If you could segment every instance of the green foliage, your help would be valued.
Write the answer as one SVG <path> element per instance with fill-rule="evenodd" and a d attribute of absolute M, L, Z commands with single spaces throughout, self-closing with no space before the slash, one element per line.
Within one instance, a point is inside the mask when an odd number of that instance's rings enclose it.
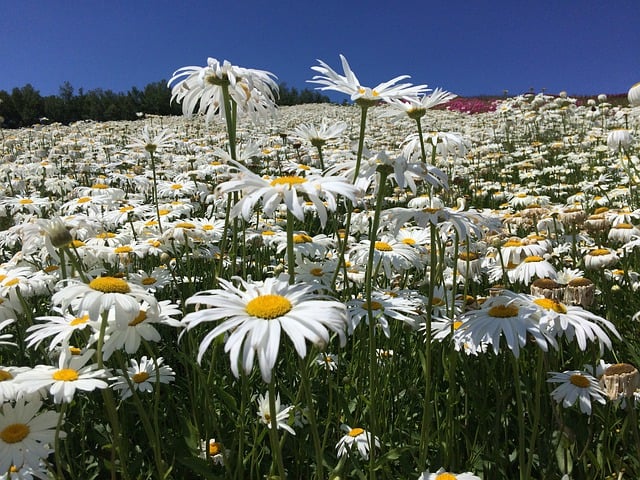
<path fill-rule="evenodd" d="M 287 87 L 286 83 L 283 82 L 279 84 L 279 96 L 277 104 L 283 106 L 287 106 L 314 103 L 330 103 L 330 98 L 327 96 L 313 90 L 306 88 L 299 91 L 294 87 Z"/>

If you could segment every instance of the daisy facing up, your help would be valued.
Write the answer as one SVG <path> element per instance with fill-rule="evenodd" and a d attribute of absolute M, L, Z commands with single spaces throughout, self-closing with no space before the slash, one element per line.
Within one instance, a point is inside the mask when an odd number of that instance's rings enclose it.
<path fill-rule="evenodd" d="M 35 470 L 39 470 L 41 466 L 41 461 L 47 458 L 53 451 L 49 446 L 54 444 L 56 427 L 59 416 L 56 411 L 45 411 L 38 413 L 42 405 L 42 400 L 35 400 L 29 401 L 19 400 L 13 405 L 9 402 L 3 404 L 0 411 L 0 472 L 9 472 L 12 466 L 22 467 L 26 466 Z M 67 434 L 60 431 L 60 438 L 64 438 Z"/>
<path fill-rule="evenodd" d="M 347 314 L 344 304 L 315 293 L 320 286 L 300 283 L 289 286 L 289 275 L 281 275 L 277 278 L 269 278 L 262 282 L 249 282 L 234 276 L 238 286 L 224 279 L 218 279 L 222 288 L 201 292 L 187 299 L 186 305 L 198 304 L 210 306 L 188 314 L 184 317 L 183 322 L 189 331 L 204 322 L 220 322 L 214 329 L 207 333 L 200 344 L 196 361 L 200 363 L 205 352 L 213 340 L 223 333 L 229 333 L 225 343 L 225 352 L 230 354 L 232 372 L 238 378 L 240 362 L 247 375 L 251 370 L 257 355 L 263 380 L 267 383 L 271 381 L 272 371 L 277 359 L 282 331 L 288 336 L 300 357 L 305 357 L 307 351 L 306 340 L 320 346 L 326 346 L 330 340 L 330 331 L 338 335 L 343 346 L 346 341 Z"/>

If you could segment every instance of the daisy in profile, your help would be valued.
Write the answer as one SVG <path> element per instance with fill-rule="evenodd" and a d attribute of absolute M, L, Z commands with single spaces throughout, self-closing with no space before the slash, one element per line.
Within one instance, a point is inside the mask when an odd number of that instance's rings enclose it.
<path fill-rule="evenodd" d="M 601 352 L 606 347 L 612 349 L 612 342 L 605 328 L 617 338 L 622 339 L 613 323 L 584 309 L 580 306 L 568 305 L 550 298 L 534 298 L 533 303 L 540 308 L 540 325 L 547 334 L 557 338 L 565 337 L 570 341 L 576 340 L 581 351 L 585 351 L 587 347 L 587 341 L 598 342 Z"/>
<path fill-rule="evenodd" d="M 344 75 L 340 75 L 325 63 L 319 59 L 320 66 L 312 66 L 311 69 L 320 74 L 315 76 L 307 82 L 322 85 L 316 89 L 325 91 L 326 90 L 338 91 L 345 94 L 350 95 L 352 101 L 358 102 L 369 101 L 369 102 L 386 101 L 394 99 L 406 99 L 417 96 L 427 90 L 427 85 L 420 85 L 414 86 L 409 83 L 397 83 L 400 81 L 411 77 L 407 75 L 399 76 L 378 85 L 372 88 L 362 86 L 356 76 L 351 69 L 347 59 L 342 55 L 340 55 Z"/>
<path fill-rule="evenodd" d="M 495 354 L 499 354 L 502 337 L 515 357 L 519 357 L 520 349 L 526 345 L 529 336 L 534 339 L 537 344 L 542 350 L 547 351 L 549 345 L 556 346 L 555 340 L 541 331 L 537 314 L 538 309 L 524 296 L 505 290 L 498 295 L 487 299 L 478 310 L 471 310 L 461 315 L 459 319 L 462 323 L 454 333 L 454 342 L 461 345 L 469 344 L 473 347 L 480 347 L 484 343 L 490 344 Z"/>
<path fill-rule="evenodd" d="M 446 471 L 444 468 L 440 468 L 435 472 L 424 471 L 417 480 L 480 480 L 480 477 L 472 474 L 471 472 L 459 473 L 458 474 Z"/>
<path fill-rule="evenodd" d="M 108 384 L 103 379 L 107 373 L 105 369 L 98 369 L 96 364 L 86 365 L 96 350 L 88 350 L 81 355 L 72 355 L 67 347 L 60 354 L 58 366 L 39 365 L 32 369 L 18 375 L 15 380 L 26 393 L 33 393 L 46 388 L 53 397 L 55 403 L 71 403 L 77 390 L 86 391 L 107 388 Z"/>
<path fill-rule="evenodd" d="M 38 348 L 42 342 L 50 338 L 50 342 L 47 348 L 51 352 L 57 347 L 63 345 L 68 345 L 75 332 L 89 328 L 91 334 L 92 333 L 99 330 L 99 323 L 90 321 L 87 313 L 76 316 L 54 307 L 54 310 L 60 315 L 44 316 L 36 317 L 36 321 L 42 322 L 28 327 L 26 331 L 29 335 L 25 339 L 28 348 Z"/>
<path fill-rule="evenodd" d="M 370 433 L 360 427 L 352 428 L 348 425 L 342 423 L 341 428 L 346 434 L 340 439 L 336 445 L 338 458 L 339 457 L 350 454 L 355 446 L 360 456 L 366 461 L 369 457 L 369 452 L 372 447 L 380 448 L 380 443 L 379 439 Z"/>
<path fill-rule="evenodd" d="M 166 128 L 156 133 L 151 130 L 148 125 L 145 125 L 139 135 L 131 138 L 131 143 L 126 147 L 130 149 L 143 151 L 149 154 L 154 154 L 159 149 L 167 149 L 172 147 L 174 138 L 172 134 Z"/>
<path fill-rule="evenodd" d="M 171 102 L 176 101 L 181 104 L 184 116 L 190 116 L 198 110 L 204 114 L 207 122 L 218 116 L 224 121 L 226 113 L 224 106 L 224 89 L 226 89 L 230 97 L 236 104 L 238 108 L 238 113 L 249 115 L 255 122 L 266 115 L 276 112 L 275 97 L 278 91 L 278 86 L 274 79 L 275 75 L 267 71 L 245 68 L 233 65 L 227 59 L 221 62 L 215 58 L 209 57 L 205 67 L 193 66 L 183 67 L 175 71 L 168 84 L 172 91 Z"/>
<path fill-rule="evenodd" d="M 243 196 L 231 209 L 231 217 L 241 216 L 246 220 L 250 220 L 253 214 L 254 207 L 261 201 L 263 213 L 270 218 L 277 211 L 279 206 L 284 205 L 299 220 L 304 221 L 304 210 L 305 196 L 315 207 L 322 226 L 326 224 L 329 211 L 335 211 L 338 205 L 338 197 L 343 196 L 349 199 L 354 204 L 361 195 L 361 191 L 344 177 L 340 176 L 325 176 L 317 175 L 299 176 L 295 175 L 264 178 L 252 172 L 245 167 L 236 163 L 240 171 L 235 178 L 221 184 L 217 188 L 218 193 L 242 192 Z"/>
<path fill-rule="evenodd" d="M 507 271 L 508 277 L 512 283 L 521 283 L 528 286 L 533 280 L 535 278 L 548 278 L 553 280 L 557 277 L 557 273 L 554 267 L 545 258 L 535 255 L 525 257 L 521 263 L 516 267 Z"/>
<path fill-rule="evenodd" d="M 579 402 L 581 412 L 591 416 L 592 410 L 592 401 L 604 404 L 606 403 L 606 393 L 600 386 L 597 379 L 588 373 L 576 370 L 561 372 L 550 372 L 551 377 L 546 382 L 560 384 L 551 393 L 552 398 L 558 403 L 562 403 L 563 407 L 568 408 Z"/>
<path fill-rule="evenodd" d="M 316 360 L 316 364 L 324 368 L 328 371 L 337 371 L 338 367 L 338 357 L 331 353 L 322 352 L 318 354 Z"/>
<path fill-rule="evenodd" d="M 3 404 L 0 411 L 0 472 L 9 472 L 12 467 L 20 469 L 26 466 L 37 470 L 41 465 L 41 460 L 45 460 L 53 451 L 49 446 L 54 444 L 56 427 L 59 417 L 58 413 L 54 411 L 44 411 L 39 413 L 43 401 L 37 400 L 28 401 L 18 400 L 14 405 L 9 402 Z M 64 438 L 67 434 L 60 431 L 60 438 Z"/>
<path fill-rule="evenodd" d="M 396 294 L 392 294 L 380 291 L 375 291 L 372 295 L 372 299 L 370 303 L 364 300 L 358 299 L 350 300 L 347 304 L 350 319 L 349 334 L 353 332 L 364 318 L 369 324 L 368 314 L 370 308 L 374 318 L 382 329 L 386 337 L 390 337 L 389 319 L 397 320 L 405 322 L 413 328 L 417 326 L 419 312 L 415 301 Z"/>
<path fill-rule="evenodd" d="M 141 392 L 152 392 L 154 384 L 163 383 L 167 384 L 175 380 L 175 373 L 169 366 L 163 365 L 164 360 L 162 356 L 155 359 L 149 359 L 144 355 L 139 362 L 135 359 L 130 360 L 131 365 L 126 372 L 121 372 L 120 376 L 109 378 L 114 382 L 110 387 L 117 391 L 120 391 L 120 398 L 124 400 L 132 395 L 132 389 Z"/>
<path fill-rule="evenodd" d="M 277 428 L 285 430 L 291 434 L 296 435 L 294 430 L 289 424 L 290 413 L 294 406 L 289 406 L 285 407 L 281 405 L 280 397 L 279 393 L 275 399 L 276 418 Z M 258 398 L 258 409 L 257 414 L 261 422 L 269 428 L 272 428 L 271 420 L 273 415 L 270 410 L 269 401 L 269 397 L 266 393 Z"/>
<path fill-rule="evenodd" d="M 239 362 L 247 374 L 251 371 L 256 355 L 264 382 L 270 382 L 274 365 L 279 351 L 282 331 L 291 340 L 299 356 L 305 358 L 307 350 L 306 340 L 323 347 L 329 343 L 331 331 L 339 336 L 342 345 L 346 343 L 345 330 L 348 324 L 345 304 L 316 293 L 317 285 L 299 283 L 290 286 L 288 274 L 277 278 L 269 278 L 262 282 L 249 282 L 237 277 L 238 286 L 224 279 L 219 279 L 221 289 L 200 292 L 187 300 L 187 305 L 210 306 L 188 314 L 182 320 L 189 330 L 205 322 L 220 322 L 215 328 L 205 335 L 198 350 L 197 361 L 201 362 L 203 355 L 213 340 L 223 333 L 228 333 L 225 343 L 225 351 L 230 354 L 232 372 L 239 377 Z"/>

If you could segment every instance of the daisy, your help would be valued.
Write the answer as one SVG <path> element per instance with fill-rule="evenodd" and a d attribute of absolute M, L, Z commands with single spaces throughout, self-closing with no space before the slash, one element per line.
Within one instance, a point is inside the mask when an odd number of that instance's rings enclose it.
<path fill-rule="evenodd" d="M 570 407 L 579 401 L 581 412 L 591 416 L 592 409 L 592 400 L 602 404 L 606 404 L 606 393 L 600 386 L 597 379 L 588 373 L 576 370 L 561 372 L 548 372 L 552 376 L 546 382 L 561 384 L 551 392 L 552 398 L 558 403 L 562 403 L 565 408 Z"/>
<path fill-rule="evenodd" d="M 20 388 L 20 386 L 15 383 L 15 379 L 18 374 L 31 370 L 29 367 L 0 366 L 0 405 L 5 402 L 13 401 L 23 397 L 24 395 Z"/>
<path fill-rule="evenodd" d="M 230 453 L 230 450 L 224 448 L 222 443 L 215 440 L 215 438 L 212 438 L 207 442 L 203 440 L 200 445 L 201 451 L 200 458 L 206 459 L 210 458 L 214 465 L 219 465 L 224 466 L 224 462 L 225 456 L 228 457 Z"/>
<path fill-rule="evenodd" d="M 131 386 L 136 391 L 152 393 L 154 384 L 161 383 L 167 384 L 175 380 L 175 374 L 171 367 L 163 365 L 164 360 L 162 356 L 155 359 L 149 359 L 144 355 L 139 362 L 135 359 L 130 360 L 131 366 L 119 376 L 110 378 L 114 383 L 110 386 L 113 390 L 120 391 L 120 398 L 124 400 L 132 395 Z"/>
<path fill-rule="evenodd" d="M 107 372 L 103 369 L 98 369 L 96 364 L 85 366 L 94 354 L 95 350 L 88 350 L 81 355 L 72 355 L 68 349 L 63 349 L 59 358 L 58 367 L 53 366 L 39 365 L 29 371 L 19 374 L 15 380 L 27 393 L 34 393 L 41 389 L 48 389 L 50 394 L 54 396 L 54 403 L 69 403 L 73 400 L 76 390 L 86 391 L 107 388 L 108 384 L 103 380 Z"/>
<path fill-rule="evenodd" d="M 380 442 L 378 438 L 360 427 L 353 428 L 343 423 L 340 428 L 347 433 L 340 439 L 336 445 L 338 458 L 350 453 L 355 445 L 361 457 L 366 461 L 369 457 L 369 452 L 372 447 L 380 448 Z"/>
<path fill-rule="evenodd" d="M 413 86 L 409 83 L 397 84 L 400 81 L 411 77 L 405 75 L 399 76 L 380 84 L 373 88 L 366 87 L 362 86 L 350 67 L 345 57 L 340 55 L 344 75 L 339 74 L 322 61 L 318 60 L 321 66 L 314 66 L 310 68 L 321 75 L 315 76 L 307 82 L 321 85 L 318 90 L 329 90 L 336 91 L 350 95 L 352 101 L 368 102 L 387 101 L 394 99 L 407 99 L 418 95 L 426 91 L 427 87 L 426 85 Z"/>
<path fill-rule="evenodd" d="M 189 330 L 204 322 L 223 321 L 206 335 L 199 346 L 197 359 L 200 364 L 206 350 L 213 340 L 223 333 L 230 333 L 225 343 L 225 351 L 230 354 L 232 372 L 238 377 L 240 359 L 245 373 L 250 372 L 257 354 L 263 380 L 268 383 L 278 355 L 282 330 L 289 337 L 301 358 L 306 355 L 306 339 L 320 347 L 329 343 L 331 330 L 339 336 L 342 346 L 346 340 L 344 331 L 348 321 L 344 304 L 315 293 L 317 286 L 302 283 L 289 285 L 287 274 L 276 278 L 269 278 L 262 282 L 250 282 L 237 278 L 239 287 L 221 278 L 219 282 L 223 288 L 201 292 L 188 299 L 186 305 L 203 304 L 212 307 L 189 313 L 183 320 Z"/>
<path fill-rule="evenodd" d="M 361 192 L 358 187 L 351 184 L 345 177 L 337 176 L 330 176 L 310 175 L 305 177 L 292 175 L 272 178 L 264 178 L 255 174 L 241 165 L 237 164 L 240 171 L 236 178 L 220 184 L 217 188 L 218 193 L 227 193 L 239 191 L 243 191 L 243 197 L 233 207 L 231 211 L 231 217 L 242 215 L 245 220 L 250 220 L 256 204 L 261 201 L 264 214 L 270 218 L 282 203 L 299 220 L 304 221 L 304 197 L 308 198 L 316 208 L 322 226 L 324 227 L 328 218 L 328 211 L 335 211 L 338 203 L 337 198 L 340 194 L 355 203 Z"/>
<path fill-rule="evenodd" d="M 598 342 L 601 350 L 605 347 L 612 349 L 612 343 L 603 326 L 617 338 L 622 339 L 613 323 L 578 306 L 566 305 L 550 298 L 535 298 L 532 302 L 540 308 L 541 317 L 540 322 L 541 327 L 547 334 L 557 338 L 564 336 L 570 341 L 576 340 L 581 351 L 585 351 L 587 347 L 587 341 Z"/>
<path fill-rule="evenodd" d="M 534 278 L 543 278 L 556 279 L 556 270 L 545 258 L 535 255 L 525 257 L 521 263 L 516 268 L 512 269 L 507 272 L 510 280 L 513 284 L 519 282 L 525 285 L 529 285 Z"/>
<path fill-rule="evenodd" d="M 413 267 L 418 268 L 422 266 L 421 257 L 419 251 L 406 243 L 398 241 L 392 237 L 388 236 L 383 236 L 380 240 L 375 242 L 374 249 L 374 260 L 373 271 L 377 271 L 382 265 L 386 278 L 390 279 L 393 275 L 393 271 L 398 272 L 403 272 Z M 363 240 L 352 248 L 350 255 L 353 262 L 358 264 L 365 265 L 369 256 L 370 240 Z"/>
<path fill-rule="evenodd" d="M 3 404 L 0 413 L 0 472 L 8 472 L 12 466 L 27 466 L 35 469 L 39 468 L 42 460 L 47 458 L 54 451 L 48 446 L 54 444 L 56 427 L 59 417 L 58 412 L 50 411 L 38 412 L 42 406 L 42 401 L 34 400 L 27 402 L 19 400 L 13 405 L 9 402 Z M 59 432 L 60 439 L 66 436 L 66 432 Z"/>
<path fill-rule="evenodd" d="M 388 319 L 400 320 L 415 328 L 417 324 L 418 311 L 416 302 L 410 299 L 398 295 L 380 291 L 376 291 L 372 293 L 372 299 L 370 303 L 359 299 L 350 300 L 347 304 L 350 319 L 349 326 L 349 334 L 351 334 L 364 318 L 369 324 L 369 309 L 371 309 L 374 317 L 380 325 L 386 337 L 390 338 L 390 330 Z"/>
<path fill-rule="evenodd" d="M 316 360 L 316 364 L 324 368 L 328 371 L 332 372 L 338 370 L 338 358 L 335 354 L 322 352 L 318 354 Z"/>
<path fill-rule="evenodd" d="M 391 99 L 387 102 L 394 109 L 393 115 L 406 116 L 414 120 L 419 119 L 426 115 L 426 111 L 436 106 L 444 104 L 456 98 L 457 95 L 446 91 L 440 88 L 436 88 L 433 92 L 417 97 L 411 97 L 406 100 Z"/>
<path fill-rule="evenodd" d="M 614 250 L 605 247 L 603 248 L 590 249 L 583 259 L 585 268 L 589 270 L 596 270 L 610 267 L 618 262 L 619 258 L 617 254 Z"/>
<path fill-rule="evenodd" d="M 296 435 L 295 431 L 293 429 L 289 424 L 290 413 L 294 406 L 286 406 L 288 407 L 281 406 L 280 395 L 278 394 L 275 399 L 276 418 L 277 428 L 285 430 L 291 434 Z M 261 422 L 265 424 L 268 428 L 272 428 L 272 414 L 270 408 L 268 394 L 264 394 L 257 399 L 258 405 L 258 410 L 257 414 Z"/>
<path fill-rule="evenodd" d="M 513 353 L 515 357 L 519 357 L 520 348 L 526 346 L 529 335 L 533 338 L 541 349 L 547 352 L 549 343 L 555 347 L 555 341 L 542 332 L 536 316 L 537 308 L 525 297 L 506 290 L 499 295 L 487 299 L 478 310 L 471 310 L 460 316 L 459 320 L 463 322 L 454 333 L 454 342 L 458 344 L 468 343 L 478 347 L 486 342 L 492 346 L 496 355 L 500 350 L 501 336 L 505 340 L 508 347 Z"/>
<path fill-rule="evenodd" d="M 342 122 L 326 123 L 324 120 L 319 127 L 309 124 L 303 123 L 292 129 L 290 133 L 291 135 L 300 139 L 308 141 L 313 146 L 318 148 L 324 146 L 327 141 L 338 137 L 345 131 L 348 125 L 346 122 Z"/>
<path fill-rule="evenodd" d="M 470 472 L 460 473 L 456 474 L 444 470 L 444 468 L 439 468 L 436 472 L 432 472 L 426 471 L 421 474 L 418 480 L 480 480 L 480 477 L 474 475 Z"/>
<path fill-rule="evenodd" d="M 30 334 L 24 339 L 27 343 L 27 348 L 38 348 L 43 341 L 52 337 L 48 346 L 49 352 L 61 345 L 68 345 L 69 341 L 76 331 L 81 331 L 88 327 L 94 332 L 99 330 L 99 322 L 91 322 L 87 313 L 76 316 L 54 307 L 54 309 L 61 315 L 53 316 L 44 316 L 36 317 L 35 321 L 44 322 L 29 326 L 26 331 Z"/>
<path fill-rule="evenodd" d="M 173 147 L 173 136 L 166 128 L 156 133 L 151 131 L 148 125 L 145 125 L 139 135 L 131 138 L 131 142 L 126 148 L 137 150 L 142 150 L 150 154 L 154 154 L 159 149 L 167 149 Z"/>
<path fill-rule="evenodd" d="M 4 345 L 13 346 L 17 346 L 17 344 L 8 340 L 13 339 L 13 334 L 6 333 L 4 334 L 0 334 L 0 346 Z M 6 319 L 0 323 L 0 333 L 5 328 L 10 325 L 16 321 L 13 319 Z"/>
<path fill-rule="evenodd" d="M 278 91 L 278 86 L 274 80 L 275 75 L 267 71 L 245 68 L 233 65 L 225 59 L 222 63 L 214 58 L 209 57 L 205 67 L 189 66 L 176 70 L 168 83 L 172 90 L 171 103 L 175 100 L 182 105 L 183 114 L 188 117 L 198 110 L 204 113 L 207 123 L 217 116 L 224 120 L 227 113 L 223 105 L 225 101 L 223 86 L 238 107 L 238 113 L 248 115 L 255 121 L 275 112 L 275 97 Z"/>
<path fill-rule="evenodd" d="M 156 305 L 156 301 L 153 296 L 137 285 L 128 283 L 124 278 L 106 276 L 93 278 L 88 284 L 75 280 L 70 280 L 66 286 L 52 296 L 52 304 L 61 306 L 64 311 L 71 305 L 77 312 L 86 311 L 89 315 L 90 320 L 95 321 L 100 320 L 100 315 L 113 309 L 116 321 L 126 325 L 139 314 L 141 301 L 145 301 L 152 306 Z"/>

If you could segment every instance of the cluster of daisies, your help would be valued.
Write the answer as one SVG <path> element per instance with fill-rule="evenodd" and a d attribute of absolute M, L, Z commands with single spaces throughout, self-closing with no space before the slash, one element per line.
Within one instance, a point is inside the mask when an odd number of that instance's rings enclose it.
<path fill-rule="evenodd" d="M 400 333 L 448 346 L 463 356 L 519 355 L 527 347 L 558 353 L 569 346 L 581 352 L 596 352 L 596 365 L 548 373 L 552 400 L 587 414 L 606 400 L 636 402 L 640 376 L 632 364 L 604 361 L 621 337 L 618 319 L 607 317 L 605 284 L 631 293 L 639 290 L 640 217 L 637 91 L 629 92 L 632 108 L 612 107 L 603 96 L 581 107 L 569 96 L 525 95 L 503 101 L 495 112 L 478 115 L 429 110 L 456 97 L 447 91 L 408 84 L 404 75 L 373 87 L 362 86 L 343 56 L 343 75 L 320 61 L 311 83 L 349 95 L 354 106 L 322 105 L 275 109 L 277 89 L 273 74 L 209 59 L 205 67 L 183 67 L 171 78 L 172 100 L 181 103 L 186 117 L 200 110 L 201 118 L 150 118 L 141 122 L 41 126 L 3 134 L 1 176 L 6 179 L 0 205 L 0 360 L 0 471 L 46 478 L 55 444 L 64 437 L 64 412 L 47 409 L 59 404 L 74 407 L 93 391 L 114 392 L 123 403 L 174 381 L 177 376 L 155 347 L 178 344 L 188 335 L 201 341 L 194 357 L 199 365 L 212 345 L 223 342 L 233 376 L 250 375 L 256 362 L 265 385 L 274 382 L 282 349 L 292 347 L 301 359 L 313 351 L 317 365 L 331 373 L 348 360 L 347 340 L 367 333 L 367 323 L 381 340 Z M 307 421 L 294 406 L 255 392 L 259 423 L 295 434 Z M 384 446 L 378 433 L 336 421 L 345 434 L 335 443 L 337 457 L 369 455 Z M 232 453 L 213 439 L 202 442 L 204 457 L 222 465 Z M 422 479 L 479 478 L 470 473 L 455 474 L 441 470 L 422 473 Z M 627 326 L 640 303 L 627 305 Z M 12 363 L 14 349 L 20 349 L 22 363 Z M 394 353 L 380 349 L 378 362 Z"/>

